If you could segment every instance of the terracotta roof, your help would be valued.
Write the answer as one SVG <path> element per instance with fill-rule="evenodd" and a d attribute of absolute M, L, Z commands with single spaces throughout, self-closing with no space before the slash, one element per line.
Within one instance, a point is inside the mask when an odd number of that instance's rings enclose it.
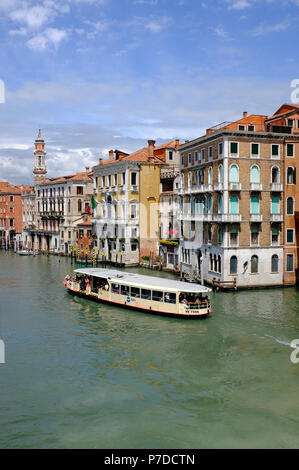
<path fill-rule="evenodd" d="M 280 107 L 272 116 L 267 119 L 266 120 L 266 121 L 274 119 L 278 119 L 280 117 L 297 111 L 298 109 L 299 111 L 299 105 L 293 104 L 285 104 L 281 106 Z M 284 109 L 286 110 L 282 111 L 284 108 L 290 108 L 288 109 Z"/>
<path fill-rule="evenodd" d="M 93 181 L 93 172 L 80 172 L 73 175 L 63 176 L 55 178 L 50 178 L 46 179 L 43 183 L 40 183 L 40 185 L 55 183 L 62 183 L 70 181 Z"/>
<path fill-rule="evenodd" d="M 10 184 L 12 183 L 6 182 L 0 182 L 0 193 L 7 193 L 21 194 L 21 189 L 17 186 Z"/>

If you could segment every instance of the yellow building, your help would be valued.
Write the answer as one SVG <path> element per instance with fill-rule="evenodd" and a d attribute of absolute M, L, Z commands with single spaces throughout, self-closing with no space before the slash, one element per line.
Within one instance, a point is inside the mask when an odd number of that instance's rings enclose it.
<path fill-rule="evenodd" d="M 97 204 L 94 214 L 93 222 L 100 252 L 105 254 L 107 258 L 113 261 L 123 262 L 128 265 L 138 264 L 143 256 L 156 257 L 159 251 L 159 224 L 160 180 L 161 168 L 170 163 L 173 156 L 173 152 L 179 145 L 179 141 L 174 141 L 155 147 L 155 141 L 149 139 L 148 146 L 129 155 L 118 150 L 109 152 L 109 159 L 105 161 L 101 158 L 99 164 L 93 168 L 95 183 L 95 197 Z"/>

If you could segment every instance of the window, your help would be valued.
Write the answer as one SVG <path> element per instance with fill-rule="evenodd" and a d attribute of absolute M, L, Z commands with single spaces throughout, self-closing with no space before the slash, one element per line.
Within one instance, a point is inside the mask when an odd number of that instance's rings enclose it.
<path fill-rule="evenodd" d="M 238 197 L 234 195 L 230 197 L 230 214 L 238 214 Z"/>
<path fill-rule="evenodd" d="M 271 182 L 274 183 L 279 183 L 280 179 L 279 174 L 279 168 L 275 166 L 275 167 L 272 168 L 271 173 Z"/>
<path fill-rule="evenodd" d="M 294 199 L 292 197 L 288 197 L 287 200 L 287 215 L 293 215 L 294 213 Z"/>
<path fill-rule="evenodd" d="M 279 267 L 279 259 L 277 255 L 273 255 L 271 259 L 271 271 L 272 273 L 276 273 L 280 270 L 278 269 Z"/>
<path fill-rule="evenodd" d="M 140 298 L 140 288 L 132 287 L 131 288 L 131 297 Z"/>
<path fill-rule="evenodd" d="M 277 227 L 272 227 L 271 234 L 271 244 L 274 245 L 278 245 L 279 243 L 279 231 Z"/>
<path fill-rule="evenodd" d="M 191 165 L 192 163 L 192 155 L 190 152 L 188 155 L 188 165 Z"/>
<path fill-rule="evenodd" d="M 231 228 L 230 231 L 230 246 L 237 246 L 238 244 L 238 230 L 235 228 Z"/>
<path fill-rule="evenodd" d="M 159 291 L 153 291 L 152 294 L 152 300 L 155 301 L 163 301 L 163 292 Z"/>
<path fill-rule="evenodd" d="M 142 299 L 151 300 L 151 290 L 143 289 L 141 291 L 141 297 Z"/>
<path fill-rule="evenodd" d="M 295 169 L 292 167 L 288 167 L 287 170 L 287 184 L 296 184 L 296 169 Z"/>
<path fill-rule="evenodd" d="M 195 162 L 198 162 L 198 152 L 197 150 L 194 154 Z"/>
<path fill-rule="evenodd" d="M 280 154 L 280 146 L 277 144 L 272 144 L 271 147 L 271 157 L 274 158 L 279 158 Z"/>
<path fill-rule="evenodd" d="M 210 159 L 212 159 L 213 155 L 213 147 L 210 146 L 208 150 L 208 154 Z"/>
<path fill-rule="evenodd" d="M 173 152 L 171 151 L 169 151 L 169 160 L 172 161 L 173 159 Z"/>
<path fill-rule="evenodd" d="M 77 189 L 77 195 L 83 195 L 83 187 L 82 186 L 78 186 Z"/>
<path fill-rule="evenodd" d="M 230 155 L 233 156 L 238 156 L 239 151 L 239 147 L 238 142 L 230 142 Z"/>
<path fill-rule="evenodd" d="M 277 196 L 272 196 L 271 201 L 271 214 L 279 214 L 279 197 Z"/>
<path fill-rule="evenodd" d="M 218 154 L 221 155 L 223 154 L 223 143 L 222 142 L 218 144 Z"/>
<path fill-rule="evenodd" d="M 238 262 L 238 260 L 236 256 L 232 256 L 230 259 L 230 274 L 237 274 Z"/>
<path fill-rule="evenodd" d="M 137 245 L 136 244 L 132 244 L 131 246 L 131 250 L 132 252 L 136 252 L 137 250 Z"/>
<path fill-rule="evenodd" d="M 117 186 L 117 174 L 115 174 L 114 177 L 114 185 Z"/>
<path fill-rule="evenodd" d="M 102 176 L 102 186 L 105 187 L 105 176 Z"/>
<path fill-rule="evenodd" d="M 245 125 L 240 125 L 239 123 L 238 128 L 238 130 L 241 131 L 245 131 L 246 127 L 245 129 Z"/>
<path fill-rule="evenodd" d="M 182 156 L 181 159 L 181 166 L 184 167 L 184 156 Z"/>
<path fill-rule="evenodd" d="M 108 186 L 111 187 L 111 175 L 108 175 Z"/>
<path fill-rule="evenodd" d="M 213 171 L 211 166 L 208 171 L 208 183 L 211 184 L 213 183 Z"/>
<path fill-rule="evenodd" d="M 129 296 L 129 286 L 121 285 L 121 295 Z"/>
<path fill-rule="evenodd" d="M 223 182 L 223 166 L 221 165 L 219 165 L 218 170 L 218 182 Z"/>
<path fill-rule="evenodd" d="M 122 185 L 125 185 L 126 183 L 126 174 L 124 171 L 122 174 Z"/>
<path fill-rule="evenodd" d="M 286 238 L 287 243 L 294 243 L 294 229 L 287 229 L 286 232 Z"/>
<path fill-rule="evenodd" d="M 10 202 L 13 202 L 14 200 L 14 196 L 10 196 Z"/>
<path fill-rule="evenodd" d="M 120 294 L 121 290 L 120 292 L 120 285 L 118 284 L 112 284 L 112 293 L 119 294 Z"/>
<path fill-rule="evenodd" d="M 255 143 L 251 143 L 251 156 L 254 157 L 259 157 L 259 144 Z"/>
<path fill-rule="evenodd" d="M 294 124 L 294 120 L 292 119 L 287 119 L 287 125 L 288 127 L 292 127 L 293 129 Z"/>
<path fill-rule="evenodd" d="M 250 182 L 253 183 L 259 183 L 260 181 L 260 171 L 258 166 L 256 165 L 255 165 L 251 167 L 250 174 Z"/>
<path fill-rule="evenodd" d="M 135 206 L 135 204 L 131 204 L 130 209 L 130 211 L 131 219 L 135 219 L 137 214 L 136 204 Z"/>
<path fill-rule="evenodd" d="M 253 214 L 259 214 L 259 197 L 257 196 L 252 196 L 251 198 L 250 213 Z"/>
<path fill-rule="evenodd" d="M 287 157 L 294 157 L 294 144 L 287 144 Z"/>
<path fill-rule="evenodd" d="M 202 161 L 205 161 L 206 151 L 206 149 L 202 149 Z"/>
<path fill-rule="evenodd" d="M 257 227 L 251 227 L 251 245 L 253 246 L 257 246 L 259 243 L 259 231 Z"/>
<path fill-rule="evenodd" d="M 218 243 L 221 244 L 222 244 L 223 240 L 223 230 L 224 229 L 220 228 L 218 230 Z"/>
<path fill-rule="evenodd" d="M 133 185 L 133 186 L 137 184 L 136 181 L 137 183 L 137 176 L 136 172 L 131 172 L 131 185 Z"/>
<path fill-rule="evenodd" d="M 78 203 L 78 212 L 82 212 L 82 202 L 79 198 Z"/>
<path fill-rule="evenodd" d="M 239 182 L 239 170 L 237 165 L 231 165 L 230 170 L 230 182 Z"/>
<path fill-rule="evenodd" d="M 258 256 L 254 255 L 251 258 L 251 273 L 254 274 L 258 273 Z"/>
<path fill-rule="evenodd" d="M 221 194 L 218 199 L 218 214 L 222 214 L 223 212 L 223 198 Z"/>
<path fill-rule="evenodd" d="M 222 256 L 218 255 L 218 272 L 221 273 L 221 257 Z"/>
<path fill-rule="evenodd" d="M 286 257 L 286 271 L 289 272 L 293 272 L 294 270 L 294 255 L 292 254 L 287 254 Z"/>
<path fill-rule="evenodd" d="M 248 131 L 250 132 L 254 132 L 255 130 L 255 126 L 251 124 L 249 125 L 248 126 Z"/>

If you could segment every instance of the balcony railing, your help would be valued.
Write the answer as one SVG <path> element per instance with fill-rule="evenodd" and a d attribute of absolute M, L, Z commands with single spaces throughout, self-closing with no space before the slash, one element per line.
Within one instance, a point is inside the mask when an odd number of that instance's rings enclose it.
<path fill-rule="evenodd" d="M 281 192 L 283 191 L 283 187 L 282 183 L 271 183 L 270 186 L 271 191 L 274 192 Z"/>
<path fill-rule="evenodd" d="M 277 214 L 271 213 L 270 218 L 271 222 L 282 222 L 283 220 L 283 215 L 281 214 Z"/>
<path fill-rule="evenodd" d="M 260 183 L 250 183 L 250 190 L 256 192 L 262 191 L 262 184 Z"/>
<path fill-rule="evenodd" d="M 233 182 L 229 183 L 229 190 L 232 191 L 240 191 L 242 188 L 242 184 L 239 182 Z"/>
<path fill-rule="evenodd" d="M 217 182 L 215 183 L 214 184 L 214 190 L 217 191 L 223 191 L 224 186 L 222 182 Z"/>
<path fill-rule="evenodd" d="M 255 222 L 259 223 L 262 222 L 263 218 L 263 215 L 261 214 L 250 214 L 250 220 L 251 222 Z"/>

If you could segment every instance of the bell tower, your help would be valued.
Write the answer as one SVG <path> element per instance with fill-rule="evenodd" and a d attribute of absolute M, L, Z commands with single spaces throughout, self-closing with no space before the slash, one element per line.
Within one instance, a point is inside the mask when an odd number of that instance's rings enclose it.
<path fill-rule="evenodd" d="M 33 172 L 34 176 L 34 185 L 40 184 L 40 183 L 44 182 L 46 174 L 47 174 L 45 156 L 46 158 L 45 146 L 45 142 L 41 134 L 41 129 L 39 129 L 39 132 L 37 137 L 35 141 L 34 162 L 34 168 Z"/>

